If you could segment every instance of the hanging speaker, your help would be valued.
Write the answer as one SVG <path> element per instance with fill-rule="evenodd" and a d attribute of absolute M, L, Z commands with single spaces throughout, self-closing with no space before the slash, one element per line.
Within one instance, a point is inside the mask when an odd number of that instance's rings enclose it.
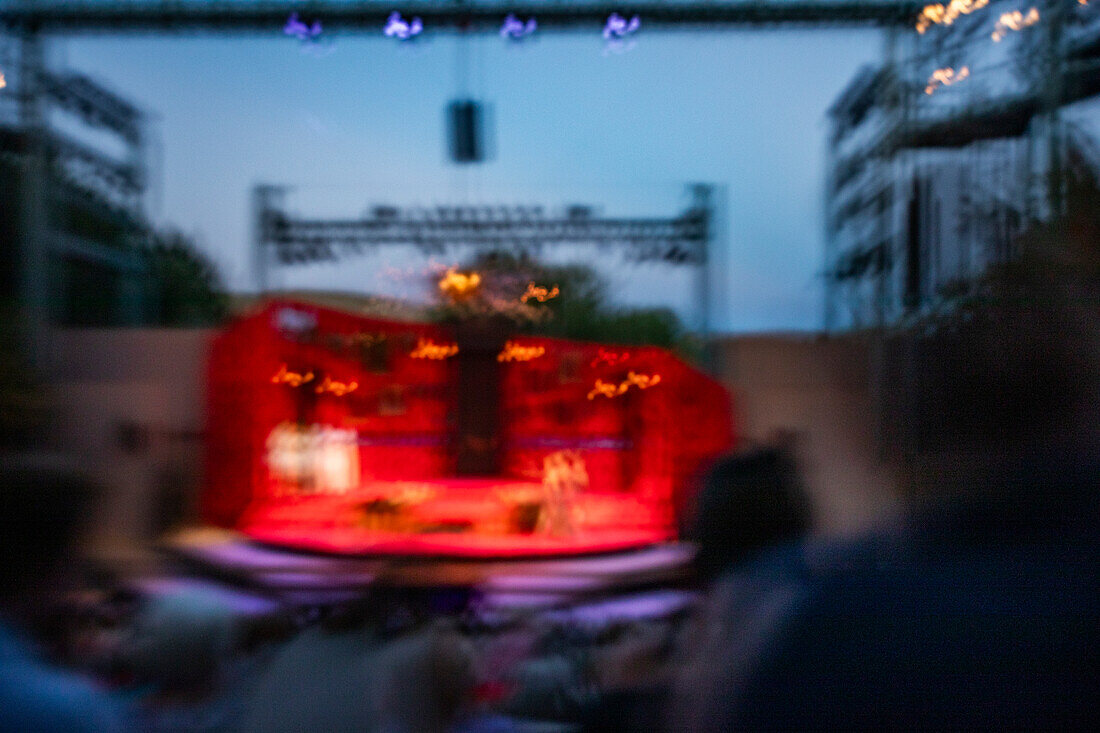
<path fill-rule="evenodd" d="M 486 147 L 483 127 L 485 119 L 483 106 L 474 100 L 455 100 L 450 103 L 447 114 L 449 130 L 450 156 L 455 163 L 467 163 L 480 162 L 485 159 Z"/>

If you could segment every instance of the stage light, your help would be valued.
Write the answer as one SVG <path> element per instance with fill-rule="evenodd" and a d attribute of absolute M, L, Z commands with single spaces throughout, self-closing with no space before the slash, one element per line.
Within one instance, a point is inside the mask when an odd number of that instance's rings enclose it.
<path fill-rule="evenodd" d="M 534 33 L 537 28 L 537 23 L 534 17 L 529 18 L 526 24 L 518 20 L 514 14 L 510 14 L 505 18 L 500 31 L 500 35 L 505 38 L 509 38 L 513 40 L 519 40 Z"/>
<path fill-rule="evenodd" d="M 636 32 L 640 26 L 640 17 L 636 15 L 631 18 L 629 22 L 617 13 L 612 13 L 607 19 L 603 32 L 604 40 L 621 39 Z"/>
<path fill-rule="evenodd" d="M 315 40 L 322 34 L 322 23 L 316 19 L 310 27 L 300 21 L 297 13 L 291 13 L 284 28 L 284 34 L 294 37 L 301 41 L 306 42 Z"/>
<path fill-rule="evenodd" d="M 3 73 L 1 71 L 0 74 L 0 89 L 6 88 L 7 84 L 7 83 Z"/>
<path fill-rule="evenodd" d="M 421 33 L 423 29 L 423 25 L 420 17 L 413 17 L 408 23 L 404 20 L 399 12 L 393 12 L 388 18 L 383 31 L 387 37 L 395 37 L 403 41 L 413 38 Z"/>

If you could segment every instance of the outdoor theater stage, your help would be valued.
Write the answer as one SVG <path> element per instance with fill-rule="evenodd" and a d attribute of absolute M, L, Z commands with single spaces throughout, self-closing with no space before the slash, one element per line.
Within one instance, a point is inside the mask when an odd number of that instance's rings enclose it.
<path fill-rule="evenodd" d="M 273 300 L 251 315 L 236 321 L 214 340 L 209 364 L 206 485 L 202 499 L 202 519 L 267 547 L 350 558 L 400 558 L 469 561 L 569 558 L 639 550 L 674 540 L 682 509 L 690 503 L 700 472 L 734 443 L 730 398 L 723 386 L 663 348 L 617 346 L 513 334 L 498 320 L 476 320 L 455 325 L 397 322 L 359 316 L 303 303 Z"/>
<path fill-rule="evenodd" d="M 642 547 L 671 539 L 668 533 L 661 531 L 651 506 L 631 495 L 586 493 L 573 498 L 570 511 L 576 519 L 573 530 L 562 534 L 537 533 L 534 518 L 524 527 L 523 505 L 515 497 L 540 495 L 542 484 L 498 479 L 438 479 L 413 482 L 371 482 L 348 494 L 299 495 L 281 500 L 270 500 L 245 513 L 238 527 L 245 535 L 263 543 L 316 552 L 362 555 L 446 556 L 464 558 L 493 558 L 567 556 L 618 551 Z M 380 498 L 405 494 L 416 498 L 401 505 Z"/>

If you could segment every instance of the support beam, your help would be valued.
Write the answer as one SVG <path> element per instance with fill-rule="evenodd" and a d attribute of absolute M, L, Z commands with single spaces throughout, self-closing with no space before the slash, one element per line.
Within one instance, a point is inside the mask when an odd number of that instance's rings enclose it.
<path fill-rule="evenodd" d="M 642 17 L 643 28 L 762 26 L 784 24 L 891 26 L 912 24 L 923 3 L 917 0 L 712 0 L 671 4 L 650 0 L 630 3 L 586 2 L 517 3 L 453 2 L 355 2 L 272 0 L 213 1 L 208 3 L 116 2 L 65 2 L 52 0 L 0 9 L 0 28 L 32 27 L 43 33 L 74 34 L 130 32 L 186 33 L 207 32 L 239 33 L 248 32 L 278 33 L 291 12 L 296 12 L 309 22 L 320 18 L 327 31 L 379 34 L 389 14 L 398 9 L 405 17 L 418 16 L 423 20 L 427 34 L 439 30 L 496 33 L 507 12 L 522 18 L 537 17 L 540 31 L 588 28 L 598 31 L 612 12 Z"/>

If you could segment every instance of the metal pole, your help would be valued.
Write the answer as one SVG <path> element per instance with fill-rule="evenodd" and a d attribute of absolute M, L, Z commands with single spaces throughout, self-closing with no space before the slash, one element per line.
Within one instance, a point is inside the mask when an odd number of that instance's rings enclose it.
<path fill-rule="evenodd" d="M 698 323 L 699 337 L 703 347 L 704 368 L 713 373 L 716 365 L 710 331 L 710 300 L 711 294 L 710 247 L 714 234 L 714 221 L 715 207 L 713 186 L 706 184 L 693 184 L 690 188 L 692 199 L 692 210 L 700 213 L 703 218 L 703 235 L 699 245 L 698 262 L 699 275 L 698 300 Z"/>
<path fill-rule="evenodd" d="M 882 250 L 875 276 L 875 324 L 873 341 L 870 347 L 870 386 L 875 414 L 874 427 L 874 441 L 879 457 L 884 459 L 887 449 L 887 425 L 888 419 L 886 362 L 887 350 L 886 334 L 887 326 L 887 279 L 892 276 L 892 267 L 887 268 L 887 255 Z M 887 138 L 897 136 L 909 123 L 909 82 L 898 61 L 898 34 L 893 27 L 887 30 L 884 50 L 886 74 L 882 77 L 888 86 L 882 93 L 885 100 L 888 124 L 892 125 L 886 133 Z M 888 226 L 885 218 L 893 214 L 897 199 L 896 187 L 899 165 L 899 151 L 895 141 L 888 139 L 884 149 L 884 158 L 877 161 L 878 181 L 876 199 L 876 229 L 879 247 L 886 247 Z M 887 185 L 893 183 L 889 208 L 882 195 Z"/>
<path fill-rule="evenodd" d="M 259 184 L 254 187 L 252 196 L 253 218 L 253 261 L 257 292 L 258 297 L 262 299 L 267 294 L 269 286 L 268 277 L 268 254 L 267 247 L 270 242 L 270 222 L 284 188 L 265 184 Z"/>
<path fill-rule="evenodd" d="M 44 356 L 44 343 L 49 316 L 48 301 L 48 284 L 51 249 L 45 209 L 45 180 L 47 173 L 44 124 L 43 99 L 40 88 L 44 66 L 44 41 L 34 27 L 23 27 L 19 33 L 20 53 L 19 96 L 20 124 L 24 138 L 21 196 L 21 220 L 19 229 L 20 299 L 27 326 L 28 357 L 32 366 L 41 366 Z"/>

